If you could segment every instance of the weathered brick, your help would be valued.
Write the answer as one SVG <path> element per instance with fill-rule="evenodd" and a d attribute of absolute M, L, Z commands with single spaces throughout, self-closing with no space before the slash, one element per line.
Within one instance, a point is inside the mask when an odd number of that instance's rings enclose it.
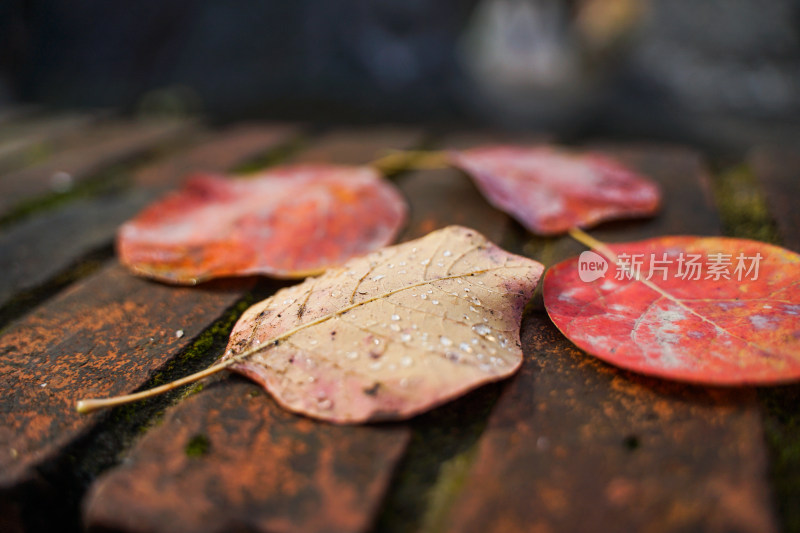
<path fill-rule="evenodd" d="M 37 165 L 31 166 L 5 175 L 0 182 L 0 216 L 6 215 L 23 202 L 58 191 L 58 176 L 63 175 L 69 182 L 65 187 L 73 186 L 115 164 L 130 159 L 179 135 L 184 134 L 192 127 L 191 123 L 183 121 L 160 122 L 132 124 L 117 128 L 117 133 L 110 133 L 105 137 L 58 154 Z"/>

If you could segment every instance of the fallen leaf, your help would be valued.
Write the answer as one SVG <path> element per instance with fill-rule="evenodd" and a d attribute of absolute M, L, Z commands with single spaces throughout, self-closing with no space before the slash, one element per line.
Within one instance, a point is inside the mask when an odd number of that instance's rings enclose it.
<path fill-rule="evenodd" d="M 572 153 L 547 146 L 522 147 L 506 146 L 485 146 L 450 153 L 453 164 L 469 174 L 490 203 L 513 216 L 530 231 L 542 235 L 563 233 L 573 227 L 589 227 L 604 220 L 652 215 L 657 211 L 660 201 L 660 192 L 654 183 L 612 159 L 599 153 Z"/>
<path fill-rule="evenodd" d="M 523 360 L 518 336 L 522 312 L 541 275 L 543 266 L 532 260 L 507 253 L 470 228 L 451 226 L 422 238 L 354 259 L 340 268 L 285 289 L 248 309 L 234 327 L 226 354 L 228 358 L 266 346 L 231 368 L 259 382 L 287 409 L 331 422 L 346 423 L 407 418 L 440 404 L 485 383 L 505 378 L 515 372 Z"/>
<path fill-rule="evenodd" d="M 800 378 L 800 256 L 782 248 L 754 241 L 726 238 L 663 237 L 639 242 L 610 245 L 601 253 L 612 260 L 605 274 L 592 281 L 582 281 L 596 276 L 603 259 L 598 253 L 588 252 L 560 263 L 548 271 L 544 284 L 544 302 L 550 317 L 561 332 L 583 350 L 619 367 L 664 378 L 712 385 L 771 384 L 794 381 Z M 638 266 L 640 276 L 632 278 Z"/>
<path fill-rule="evenodd" d="M 275 168 L 245 179 L 231 179 L 219 176 L 200 175 L 190 178 L 180 190 L 168 194 L 121 227 L 118 234 L 118 251 L 122 263 L 138 274 L 168 282 L 192 284 L 215 277 L 263 274 L 281 278 L 296 278 L 320 272 L 354 257 L 385 246 L 393 241 L 405 219 L 407 207 L 400 193 L 371 168 L 324 165 L 298 165 Z"/>

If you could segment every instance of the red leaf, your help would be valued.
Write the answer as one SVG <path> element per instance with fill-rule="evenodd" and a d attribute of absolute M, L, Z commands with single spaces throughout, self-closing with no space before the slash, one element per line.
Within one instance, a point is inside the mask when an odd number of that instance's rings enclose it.
<path fill-rule="evenodd" d="M 601 264 L 602 258 L 593 252 L 584 252 L 581 259 L 571 258 L 550 269 L 545 277 L 544 302 L 551 319 L 568 338 L 582 349 L 612 364 L 638 372 L 677 380 L 714 385 L 771 384 L 797 380 L 800 376 L 800 279 L 797 275 L 800 256 L 785 249 L 753 241 L 725 238 L 664 237 L 639 242 L 610 245 L 610 256 L 632 265 L 641 253 L 641 280 L 653 274 L 649 281 L 616 279 L 625 274 L 612 261 L 604 275 L 597 267 L 590 269 L 589 263 Z M 700 280 L 693 270 L 688 277 L 690 255 L 699 256 Z M 716 279 L 715 270 L 725 270 L 731 279 Z M 581 281 L 581 272 L 585 278 L 601 276 L 592 282 Z"/>
<path fill-rule="evenodd" d="M 323 165 L 301 165 L 276 168 L 248 178 L 230 179 L 218 176 L 201 175 L 190 178 L 181 190 L 168 194 L 121 227 L 118 236 L 118 250 L 122 262 L 138 274 L 174 283 L 194 283 L 214 277 L 263 274 L 284 278 L 304 277 L 391 243 L 404 221 L 407 209 L 405 202 L 395 188 L 370 168 Z"/>
<path fill-rule="evenodd" d="M 575 227 L 588 227 L 605 220 L 650 215 L 657 211 L 660 200 L 659 190 L 654 183 L 606 156 L 596 153 L 574 154 L 546 146 L 526 147 L 502 146 L 487 146 L 451 153 L 453 163 L 471 176 L 492 205 L 510 214 L 532 232 L 542 235 L 558 234 Z"/>

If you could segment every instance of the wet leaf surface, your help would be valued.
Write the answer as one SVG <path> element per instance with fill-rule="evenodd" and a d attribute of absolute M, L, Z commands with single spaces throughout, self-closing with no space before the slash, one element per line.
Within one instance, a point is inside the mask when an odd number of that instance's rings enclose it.
<path fill-rule="evenodd" d="M 393 241 L 406 217 L 406 203 L 397 190 L 370 168 L 326 165 L 296 165 L 272 169 L 245 179 L 230 179 L 220 176 L 198 175 L 188 179 L 183 188 L 167 195 L 122 226 L 118 234 L 118 250 L 121 261 L 136 274 L 174 283 L 191 284 L 217 277 L 262 274 L 282 278 L 295 278 L 321 272 L 350 258 L 383 247 Z"/>
<path fill-rule="evenodd" d="M 452 162 L 471 176 L 491 204 L 513 216 L 530 231 L 542 235 L 560 234 L 574 227 L 589 227 L 606 220 L 653 215 L 657 211 L 660 201 L 660 192 L 654 183 L 612 159 L 599 153 L 572 153 L 544 145 L 525 147 L 497 145 L 451 152 Z"/>
<path fill-rule="evenodd" d="M 420 239 L 378 251 L 279 292 L 247 310 L 232 331 L 228 356 L 242 353 L 264 344 L 265 348 L 232 367 L 262 384 L 285 408 L 320 419 L 343 423 L 407 418 L 460 395 L 484 383 L 499 380 L 512 374 L 520 365 L 519 329 L 522 312 L 544 269 L 537 262 L 505 252 L 473 230 L 452 225 Z"/>
<path fill-rule="evenodd" d="M 581 280 L 581 265 L 603 259 L 593 252 L 560 263 L 548 271 L 544 284 L 544 302 L 549 315 L 561 332 L 582 349 L 612 364 L 635 371 L 664 378 L 714 385 L 771 384 L 794 381 L 800 377 L 800 255 L 778 247 L 744 239 L 685 237 L 663 237 L 639 242 L 610 245 L 609 249 L 627 269 L 621 269 L 611 261 L 606 272 L 587 282 Z M 629 276 L 639 270 L 641 281 Z M 584 266 L 583 275 L 586 280 L 590 267 Z"/>

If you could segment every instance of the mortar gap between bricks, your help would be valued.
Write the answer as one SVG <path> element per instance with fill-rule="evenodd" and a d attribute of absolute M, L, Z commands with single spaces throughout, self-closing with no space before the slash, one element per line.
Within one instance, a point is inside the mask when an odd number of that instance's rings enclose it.
<path fill-rule="evenodd" d="M 486 428 L 492 409 L 506 386 L 507 382 L 497 382 L 480 387 L 467 395 L 419 416 L 408 422 L 412 432 L 412 437 L 404 456 L 393 475 L 391 484 L 379 511 L 372 532 L 377 533 L 405 533 L 415 532 L 432 533 L 445 530 L 449 511 L 456 500 L 473 464 L 480 438 Z"/>
<path fill-rule="evenodd" d="M 114 258 L 114 247 L 112 243 L 108 243 L 84 254 L 60 272 L 40 285 L 19 292 L 14 295 L 4 304 L 0 308 L 0 334 L 12 322 L 24 316 L 43 303 L 54 297 L 73 284 L 93 274 Z"/>

